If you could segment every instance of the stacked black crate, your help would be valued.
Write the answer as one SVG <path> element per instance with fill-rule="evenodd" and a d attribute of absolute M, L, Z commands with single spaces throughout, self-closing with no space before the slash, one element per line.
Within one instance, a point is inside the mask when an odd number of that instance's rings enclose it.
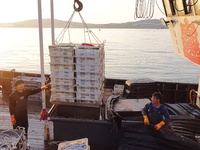
<path fill-rule="evenodd" d="M 157 92 L 161 91 L 160 90 L 160 85 L 156 82 L 155 81 L 148 78 L 140 78 L 142 79 L 128 80 L 125 82 L 125 97 L 128 98 L 151 98 L 152 93 Z"/>

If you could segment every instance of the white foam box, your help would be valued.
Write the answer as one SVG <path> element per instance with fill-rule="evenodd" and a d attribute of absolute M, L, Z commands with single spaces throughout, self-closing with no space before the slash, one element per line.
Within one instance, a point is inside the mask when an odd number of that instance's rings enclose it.
<path fill-rule="evenodd" d="M 81 46 L 77 46 L 79 47 L 75 47 L 75 57 L 79 57 L 94 58 L 100 58 L 102 54 L 103 55 L 104 55 L 104 51 L 103 47 L 95 47 Z"/>
<path fill-rule="evenodd" d="M 59 102 L 66 103 L 70 103 L 68 102 L 72 103 L 76 101 L 75 100 L 71 98 L 70 99 L 66 98 L 59 98 L 51 97 L 50 100 L 50 102 L 54 104 L 55 103 L 61 103 Z"/>
<path fill-rule="evenodd" d="M 87 138 L 84 138 L 80 139 L 70 141 L 67 141 L 59 143 L 58 148 L 58 150 L 90 150 L 90 146 L 88 144 L 88 140 Z"/>
<path fill-rule="evenodd" d="M 52 91 L 51 94 L 51 100 L 49 101 L 57 101 L 68 102 L 71 101 L 69 102 L 74 102 L 75 94 L 74 92 L 60 92 Z"/>
<path fill-rule="evenodd" d="M 52 78 L 51 76 L 51 84 L 54 85 L 74 85 L 75 83 L 75 79 L 59 78 Z"/>
<path fill-rule="evenodd" d="M 77 92 L 79 93 L 83 93 L 96 94 L 102 93 L 102 88 L 100 87 L 83 87 L 77 86 Z"/>
<path fill-rule="evenodd" d="M 103 99 L 105 103 L 106 102 L 108 98 L 112 95 L 113 91 L 113 89 L 109 88 L 105 88 L 104 91 Z"/>
<path fill-rule="evenodd" d="M 62 65 L 70 64 L 74 64 L 74 57 L 70 57 L 56 56 L 50 56 L 50 64 L 64 64 Z"/>
<path fill-rule="evenodd" d="M 102 71 L 104 67 L 103 64 L 95 65 L 88 65 L 82 64 L 84 65 L 80 64 L 76 64 L 76 72 L 89 72 L 96 73 L 101 71 L 101 69 Z"/>
<path fill-rule="evenodd" d="M 66 92 L 74 92 L 74 86 L 72 85 L 57 85 L 51 84 L 51 91 L 55 91 Z"/>
<path fill-rule="evenodd" d="M 94 73 L 86 72 L 76 72 L 76 78 L 79 79 L 86 79 L 95 80 L 99 80 L 103 78 L 104 76 L 104 72 L 102 71 Z"/>
<path fill-rule="evenodd" d="M 74 71 L 65 71 L 61 70 L 59 71 L 51 71 L 51 77 L 56 78 L 68 78 L 73 79 L 74 77 Z"/>
<path fill-rule="evenodd" d="M 56 45 L 54 46 L 49 46 L 49 50 L 50 56 L 63 56 L 61 57 L 65 56 L 63 57 L 69 57 L 74 56 L 74 46 L 66 46 L 68 45 L 64 46 L 60 45 Z"/>
<path fill-rule="evenodd" d="M 102 93 L 96 94 L 86 93 L 82 93 L 76 92 L 76 98 L 77 100 L 81 100 L 96 101 L 100 101 L 102 98 Z"/>
<path fill-rule="evenodd" d="M 73 64 L 69 65 L 65 64 L 66 65 L 58 64 L 50 64 L 50 67 L 51 71 L 57 71 L 61 70 L 70 71 L 74 71 L 74 65 Z"/>
<path fill-rule="evenodd" d="M 87 87 L 101 87 L 103 84 L 103 79 L 98 80 L 94 80 L 82 79 L 78 79 L 77 77 L 76 81 L 76 85 L 78 86 Z"/>
<path fill-rule="evenodd" d="M 85 57 L 76 57 L 76 64 L 102 64 L 105 60 L 103 53 L 100 57 L 91 58 Z"/>
<path fill-rule="evenodd" d="M 114 87 L 114 92 L 112 93 L 117 94 L 118 94 L 122 95 L 124 91 L 124 85 L 115 84 Z"/>

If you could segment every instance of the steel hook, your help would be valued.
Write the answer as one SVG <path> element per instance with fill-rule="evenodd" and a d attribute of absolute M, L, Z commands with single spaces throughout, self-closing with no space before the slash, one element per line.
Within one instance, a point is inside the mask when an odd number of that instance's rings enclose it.
<path fill-rule="evenodd" d="M 83 8 L 83 4 L 78 0 L 74 0 L 74 5 L 73 6 L 75 11 L 80 12 Z M 78 7 L 77 8 L 75 3 L 77 3 Z"/>

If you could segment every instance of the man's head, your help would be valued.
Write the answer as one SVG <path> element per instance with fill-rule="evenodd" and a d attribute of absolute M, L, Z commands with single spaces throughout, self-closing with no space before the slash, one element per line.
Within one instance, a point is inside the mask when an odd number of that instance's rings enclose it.
<path fill-rule="evenodd" d="M 155 92 L 154 94 L 153 92 L 151 99 L 153 104 L 162 103 L 162 94 L 159 92 Z"/>
<path fill-rule="evenodd" d="M 16 80 L 14 83 L 14 85 L 16 89 L 18 92 L 22 92 L 24 89 L 24 84 L 23 80 Z"/>

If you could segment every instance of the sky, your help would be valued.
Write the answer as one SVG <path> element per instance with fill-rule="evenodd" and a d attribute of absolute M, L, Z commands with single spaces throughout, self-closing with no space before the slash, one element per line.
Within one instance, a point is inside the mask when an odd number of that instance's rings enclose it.
<path fill-rule="evenodd" d="M 83 4 L 83 8 L 80 13 L 86 23 L 98 23 L 102 24 L 107 23 L 119 23 L 137 21 L 134 17 L 135 1 L 137 0 L 80 0 Z M 38 0 L 0 0 L 0 23 L 9 23 L 27 20 L 38 19 Z M 68 21 L 74 10 L 73 7 L 74 0 L 54 0 L 54 19 L 64 20 Z M 50 18 L 50 0 L 41 0 L 42 8 L 42 18 L 45 19 Z M 158 7 L 162 7 L 162 0 L 158 0 L 158 6 L 157 6 L 155 2 L 155 10 L 153 18 L 158 19 L 165 17 Z M 77 22 L 82 22 L 77 12 L 73 17 L 72 21 Z"/>

